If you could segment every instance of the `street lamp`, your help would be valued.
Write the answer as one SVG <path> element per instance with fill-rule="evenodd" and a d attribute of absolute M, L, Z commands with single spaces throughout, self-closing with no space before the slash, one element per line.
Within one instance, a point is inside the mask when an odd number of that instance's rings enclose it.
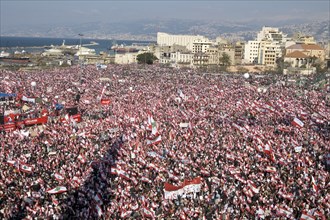
<path fill-rule="evenodd" d="M 78 34 L 80 37 L 80 47 L 81 49 L 82 43 L 82 38 L 81 37 L 85 35 L 82 34 L 80 33 Z"/>

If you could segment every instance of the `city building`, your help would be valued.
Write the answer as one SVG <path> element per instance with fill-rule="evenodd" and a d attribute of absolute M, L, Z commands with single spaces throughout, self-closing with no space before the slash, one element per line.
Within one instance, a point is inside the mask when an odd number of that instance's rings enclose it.
<path fill-rule="evenodd" d="M 191 53 L 173 52 L 175 53 L 171 53 L 170 62 L 172 65 L 177 66 L 191 66 L 193 63 L 193 59 L 194 55 Z"/>
<path fill-rule="evenodd" d="M 201 38 L 197 39 L 193 41 L 193 45 L 192 52 L 195 53 L 205 53 L 207 50 L 212 44 L 212 43 L 209 39 L 205 38 Z"/>
<path fill-rule="evenodd" d="M 115 58 L 114 62 L 117 64 L 128 64 L 137 63 L 137 55 L 140 53 L 136 52 L 134 53 L 119 53 L 115 54 Z"/>
<path fill-rule="evenodd" d="M 316 44 L 295 44 L 286 48 L 286 54 L 288 55 L 296 51 L 299 51 L 311 58 L 319 59 L 319 61 L 323 62 L 325 59 L 325 49 Z"/>
<path fill-rule="evenodd" d="M 176 45 L 185 46 L 188 50 L 193 51 L 194 49 L 194 42 L 196 43 L 195 50 L 199 50 L 199 49 L 203 50 L 206 46 L 197 44 L 199 43 L 197 42 L 200 41 L 200 43 L 209 41 L 206 37 L 199 35 L 173 35 L 161 32 L 158 32 L 157 35 L 157 44 L 160 46 L 169 46 Z M 198 46 L 202 46 L 202 48 L 197 48 Z"/>
<path fill-rule="evenodd" d="M 276 60 L 283 56 L 283 51 L 285 47 L 285 44 L 289 39 L 286 34 L 283 34 L 278 28 L 268 27 L 263 27 L 261 31 L 257 34 L 257 38 L 252 41 L 248 41 L 246 45 L 245 43 L 244 60 L 252 64 L 258 64 L 265 65 L 271 67 L 276 67 Z"/>
<path fill-rule="evenodd" d="M 258 41 L 249 41 L 245 44 L 244 51 L 244 59 L 249 63 L 253 64 L 257 64 L 258 62 L 259 48 L 260 42 Z"/>

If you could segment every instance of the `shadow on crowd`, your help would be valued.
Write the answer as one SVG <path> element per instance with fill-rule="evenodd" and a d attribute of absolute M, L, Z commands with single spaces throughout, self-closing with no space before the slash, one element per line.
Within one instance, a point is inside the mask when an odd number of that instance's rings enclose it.
<path fill-rule="evenodd" d="M 63 202 L 60 204 L 62 208 L 61 219 L 99 219 L 103 214 L 110 203 L 113 195 L 112 190 L 110 168 L 115 165 L 118 156 L 118 152 L 122 146 L 123 142 L 121 137 L 118 137 L 114 140 L 107 140 L 101 141 L 101 144 L 109 145 L 107 152 L 102 156 L 104 157 L 92 162 L 91 160 L 90 165 L 92 170 L 88 177 L 80 187 L 75 190 L 69 192 Z"/>

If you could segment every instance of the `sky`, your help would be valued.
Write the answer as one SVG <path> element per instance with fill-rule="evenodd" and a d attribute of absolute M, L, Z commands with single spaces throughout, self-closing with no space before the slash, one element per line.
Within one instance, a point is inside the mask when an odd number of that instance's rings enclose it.
<path fill-rule="evenodd" d="M 265 0 L 251 1 L 245 0 L 233 0 L 229 1 L 223 0 L 204 1 L 200 0 L 191 1 L 185 0 L 169 0 L 165 1 L 151 0 L 147 1 L 133 0 L 102 1 L 56 0 L 40 0 L 36 1 L 26 0 L 0 0 L 0 27 L 31 25 L 77 24 L 88 22 L 113 22 L 128 21 L 144 19 L 157 19 L 161 20 L 172 19 L 197 19 L 215 21 L 241 21 L 268 20 L 277 21 L 307 19 L 310 20 L 324 20 L 329 19 L 330 3 L 326 0 L 279 0 L 275 1 Z"/>

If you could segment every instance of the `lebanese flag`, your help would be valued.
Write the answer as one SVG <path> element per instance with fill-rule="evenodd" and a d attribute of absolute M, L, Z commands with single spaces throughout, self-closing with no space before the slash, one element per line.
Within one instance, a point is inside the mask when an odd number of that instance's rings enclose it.
<path fill-rule="evenodd" d="M 241 182 L 243 183 L 247 183 L 246 182 L 239 174 L 236 174 L 234 175 L 235 179 L 236 179 Z"/>
<path fill-rule="evenodd" d="M 18 163 L 14 160 L 7 160 L 7 162 L 10 166 L 14 166 L 16 164 L 14 163 Z"/>
<path fill-rule="evenodd" d="M 100 217 L 103 215 L 103 212 L 100 206 L 97 204 L 95 207 L 99 218 Z"/>
<path fill-rule="evenodd" d="M 86 161 L 86 159 L 84 155 L 79 155 L 78 158 L 81 162 L 81 163 L 85 163 Z"/>
<path fill-rule="evenodd" d="M 264 153 L 270 155 L 271 153 L 271 149 L 269 145 L 270 144 L 266 144 L 264 148 Z"/>
<path fill-rule="evenodd" d="M 161 142 L 162 138 L 161 140 L 161 135 L 158 136 L 154 139 L 153 140 L 147 139 L 147 145 L 155 145 Z"/>
<path fill-rule="evenodd" d="M 153 132 L 150 134 L 154 135 L 157 135 L 158 133 L 157 124 L 155 120 L 154 122 L 153 118 L 151 122 L 152 128 L 151 132 Z"/>
<path fill-rule="evenodd" d="M 301 220 L 316 220 L 316 217 L 312 216 L 308 214 L 304 211 L 303 211 L 301 216 L 300 219 Z"/>
<path fill-rule="evenodd" d="M 58 186 L 54 188 L 46 191 L 47 192 L 51 194 L 59 194 L 67 191 L 67 188 L 64 186 Z"/>
<path fill-rule="evenodd" d="M 114 175 L 118 175 L 116 174 L 120 173 L 120 170 L 116 168 L 112 167 L 111 166 L 111 170 L 110 173 Z"/>
<path fill-rule="evenodd" d="M 288 217 L 288 218 L 292 217 L 292 212 L 282 207 L 279 207 L 277 211 L 277 215 L 280 216 Z"/>
<path fill-rule="evenodd" d="M 32 173 L 33 168 L 31 168 L 33 167 L 25 164 L 20 164 L 20 170 L 23 172 L 28 173 Z"/>
<path fill-rule="evenodd" d="M 136 201 L 135 203 L 130 205 L 130 207 L 133 211 L 137 211 L 139 209 L 139 205 Z"/>
<path fill-rule="evenodd" d="M 143 207 L 142 210 L 142 212 L 145 217 L 154 218 L 154 213 L 146 207 Z"/>
<path fill-rule="evenodd" d="M 154 120 L 150 112 L 148 112 L 148 118 L 147 125 L 146 129 L 150 131 L 152 131 L 152 124 L 154 121 Z"/>
<path fill-rule="evenodd" d="M 304 127 L 304 123 L 299 119 L 295 117 L 293 121 L 291 123 L 292 125 L 298 127 L 299 128 L 303 128 Z"/>
<path fill-rule="evenodd" d="M 317 211 L 313 214 L 318 217 L 322 220 L 326 220 L 326 219 L 325 215 L 321 212 L 319 211 Z"/>
<path fill-rule="evenodd" d="M 169 175 L 169 179 L 176 181 L 179 181 L 179 178 L 175 175 L 171 174 L 173 173 L 168 173 Z"/>
<path fill-rule="evenodd" d="M 94 197 L 94 201 L 95 200 L 97 204 L 102 205 L 103 204 L 102 197 L 101 198 L 100 194 L 96 194 Z"/>
<path fill-rule="evenodd" d="M 121 177 L 126 180 L 131 180 L 129 176 L 125 171 L 121 170 L 120 174 L 118 175 Z"/>
<path fill-rule="evenodd" d="M 254 193 L 259 193 L 259 190 L 256 186 L 253 181 L 249 180 L 247 181 L 250 188 Z"/>
<path fill-rule="evenodd" d="M 147 183 L 151 183 L 153 182 L 149 179 L 145 177 L 141 177 L 141 181 Z"/>
<path fill-rule="evenodd" d="M 72 180 L 74 181 L 73 184 L 75 188 L 78 188 L 81 184 L 82 180 L 80 179 L 76 176 L 74 176 Z"/>
<path fill-rule="evenodd" d="M 106 88 L 106 85 L 105 85 L 102 90 L 100 95 L 100 99 L 101 101 Z"/>
<path fill-rule="evenodd" d="M 63 181 L 64 179 L 65 178 L 61 175 L 57 173 L 55 173 L 54 176 L 57 181 Z"/>
<path fill-rule="evenodd" d="M 267 166 L 265 170 L 266 172 L 275 173 L 277 172 L 275 167 L 269 166 Z"/>
<path fill-rule="evenodd" d="M 126 218 L 130 216 L 132 212 L 132 211 L 127 210 L 123 210 L 121 213 L 121 218 Z"/>
<path fill-rule="evenodd" d="M 293 200 L 293 196 L 294 198 L 293 194 L 289 193 L 285 193 L 280 190 L 278 193 L 280 195 L 284 198 L 286 199 Z"/>
<path fill-rule="evenodd" d="M 59 203 L 59 201 L 53 196 L 51 197 L 53 204 L 57 206 Z"/>
<path fill-rule="evenodd" d="M 312 187 L 314 192 L 318 193 L 318 187 L 316 182 L 313 176 L 312 177 Z"/>
<path fill-rule="evenodd" d="M 235 161 L 235 156 L 234 156 L 230 154 L 226 154 L 226 157 L 230 160 Z"/>

